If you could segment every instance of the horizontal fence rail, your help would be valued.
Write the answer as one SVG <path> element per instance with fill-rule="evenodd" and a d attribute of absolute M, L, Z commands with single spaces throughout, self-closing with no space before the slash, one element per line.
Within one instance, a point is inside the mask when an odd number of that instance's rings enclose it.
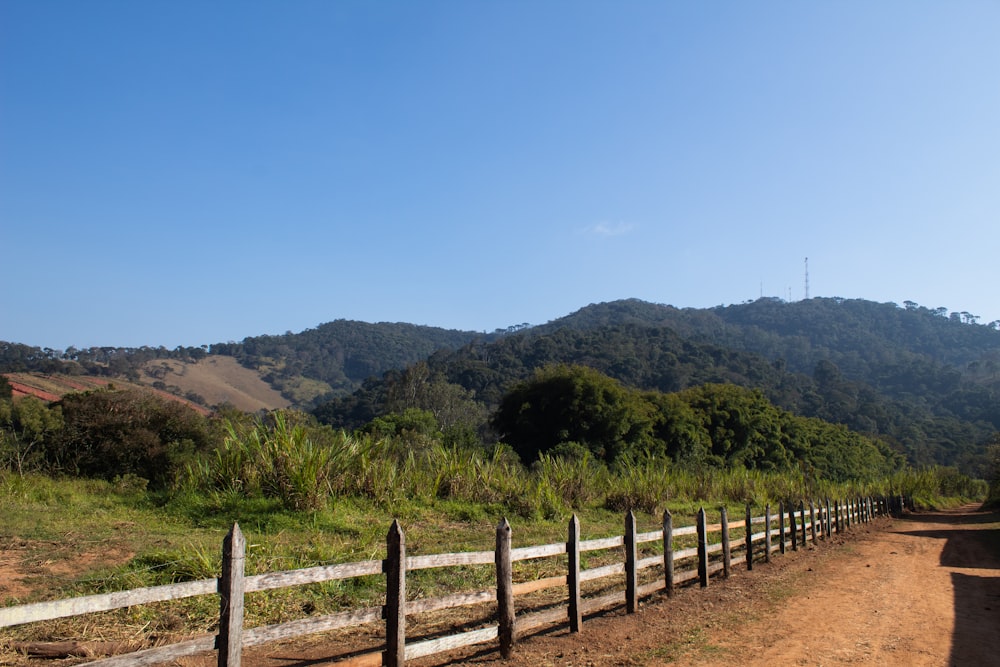
<path fill-rule="evenodd" d="M 712 575 L 730 576 L 733 566 L 743 564 L 751 571 L 755 562 L 770 561 L 772 554 L 844 533 L 850 526 L 903 511 L 902 497 L 867 497 L 764 507 L 764 514 L 754 517 L 750 505 L 741 519 L 732 521 L 723 506 L 719 523 L 708 524 L 705 510 L 701 508 L 693 525 L 674 528 L 671 512 L 665 511 L 661 529 L 638 533 L 633 512 L 626 514 L 623 535 L 580 540 L 580 522 L 574 514 L 568 525 L 567 542 L 512 548 L 511 527 L 505 519 L 497 526 L 495 550 L 407 557 L 403 529 L 396 520 L 387 534 L 387 559 L 313 567 L 244 577 L 245 541 L 237 523 L 223 541 L 223 572 L 219 578 L 0 608 L 0 628 L 119 609 L 138 605 L 213 594 L 220 598 L 219 633 L 86 663 L 102 667 L 153 665 L 208 651 L 217 651 L 219 667 L 239 667 L 243 648 L 321 632 L 382 622 L 387 640 L 381 651 L 350 658 L 344 664 L 401 665 L 406 661 L 477 644 L 496 642 L 503 657 L 512 655 L 518 636 L 541 626 L 567 622 L 571 632 L 581 632 L 584 614 L 623 605 L 628 613 L 636 613 L 639 599 L 661 592 L 670 597 L 677 585 L 697 580 L 702 588 L 709 586 Z M 247 629 L 243 627 L 244 596 L 249 593 L 365 576 L 385 577 L 386 604 Z M 470 565 L 493 565 L 496 575 L 496 588 L 455 593 L 430 599 L 407 600 L 406 572 Z M 438 638 L 407 641 L 406 618 L 411 615 L 474 605 L 494 605 L 496 610 L 486 627 Z M 566 574 L 513 582 L 513 566 L 515 562 L 565 556 Z M 515 615 L 514 598 L 564 586 L 568 595 L 555 607 Z M 588 568 L 581 566 L 584 553 L 605 563 Z M 676 539 L 693 537 L 694 545 L 675 550 Z M 640 583 L 640 573 L 657 568 L 662 571 Z M 588 587 L 599 594 L 583 595 L 581 583 L 602 582 Z M 743 533 L 731 539 L 730 530 Z"/>

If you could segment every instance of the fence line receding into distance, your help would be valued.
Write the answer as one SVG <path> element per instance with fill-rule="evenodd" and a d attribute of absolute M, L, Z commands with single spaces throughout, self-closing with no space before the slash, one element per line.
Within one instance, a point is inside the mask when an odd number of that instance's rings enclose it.
<path fill-rule="evenodd" d="M 782 553 L 845 532 L 850 526 L 903 510 L 902 498 L 867 497 L 838 501 L 812 502 L 764 507 L 764 515 L 753 516 L 750 505 L 741 521 L 732 522 L 722 507 L 719 523 L 708 524 L 705 509 L 700 510 L 694 525 L 674 528 L 671 512 L 664 512 L 661 528 L 648 532 L 637 532 L 634 514 L 626 514 L 623 535 L 581 541 L 581 525 L 575 514 L 569 522 L 566 542 L 513 548 L 511 527 L 505 519 L 497 526 L 495 550 L 407 557 L 405 535 L 397 520 L 388 531 L 386 559 L 324 566 L 247 576 L 244 572 L 246 542 L 237 523 L 223 541 L 223 567 L 219 578 L 0 608 L 0 628 L 202 595 L 219 595 L 219 633 L 86 663 L 102 667 L 152 665 L 203 652 L 217 650 L 219 667 L 239 667 L 243 648 L 304 635 L 367 624 L 384 623 L 386 641 L 382 650 L 343 659 L 341 665 L 400 665 L 410 660 L 472 645 L 495 642 L 504 658 L 512 655 L 518 636 L 545 625 L 567 623 L 571 632 L 580 632 L 586 614 L 624 604 L 627 613 L 637 612 L 639 599 L 661 592 L 670 597 L 677 585 L 696 580 L 706 588 L 715 574 L 727 578 L 735 565 L 743 564 L 751 571 L 755 562 L 769 561 L 775 551 Z M 385 576 L 385 604 L 247 629 L 243 627 L 244 598 L 247 593 L 367 576 Z M 492 564 L 496 575 L 495 588 L 415 600 L 407 599 L 406 574 L 421 569 Z M 484 603 L 494 607 L 478 628 L 446 636 L 407 641 L 406 616 Z M 514 582 L 515 562 L 565 556 L 565 574 Z M 554 604 L 550 599 L 528 613 L 515 614 L 514 598 L 562 586 L 567 594 Z M 598 551 L 597 560 L 608 563 L 585 569 L 583 555 Z M 587 591 L 600 593 L 584 596 L 582 584 L 590 582 Z M 742 536 L 733 540 L 731 529 Z"/>

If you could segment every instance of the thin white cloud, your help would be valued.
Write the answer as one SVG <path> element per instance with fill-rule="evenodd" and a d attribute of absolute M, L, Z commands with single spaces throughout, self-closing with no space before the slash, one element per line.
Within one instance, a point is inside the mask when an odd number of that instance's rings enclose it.
<path fill-rule="evenodd" d="M 619 236 L 627 234 L 635 229 L 635 225 L 631 223 L 621 222 L 609 222 L 603 221 L 588 227 L 586 231 L 590 234 L 607 237 Z"/>

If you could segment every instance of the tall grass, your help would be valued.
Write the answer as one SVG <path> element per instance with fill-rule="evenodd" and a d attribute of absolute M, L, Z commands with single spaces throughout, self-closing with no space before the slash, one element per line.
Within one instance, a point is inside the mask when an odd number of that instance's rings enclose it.
<path fill-rule="evenodd" d="M 889 495 L 902 495 L 911 499 L 916 508 L 933 509 L 952 506 L 971 501 L 981 501 L 986 498 L 989 488 L 987 482 L 969 478 L 951 467 L 932 466 L 918 469 L 908 468 L 898 472 L 888 479 L 872 484 L 873 492 Z"/>
<path fill-rule="evenodd" d="M 222 445 L 209 456 L 188 467 L 188 484 L 204 491 L 277 498 L 287 510 L 320 509 L 332 494 L 334 480 L 342 471 L 349 456 L 347 443 L 332 443 L 322 446 L 313 442 L 302 424 L 290 424 L 283 413 L 275 412 L 269 424 L 259 417 L 246 427 L 228 421 Z"/>
<path fill-rule="evenodd" d="M 685 468 L 663 457 L 644 457 L 621 461 L 612 468 L 586 454 L 579 456 L 542 455 L 530 468 L 523 466 L 513 452 L 502 444 L 490 449 L 445 446 L 431 437 L 387 438 L 368 434 L 352 435 L 290 423 L 280 412 L 266 420 L 259 418 L 247 425 L 228 424 L 223 446 L 190 468 L 189 487 L 216 495 L 221 506 L 256 497 L 275 499 L 286 511 L 320 510 L 343 498 L 366 498 L 389 510 L 410 502 L 429 506 L 440 501 L 466 503 L 525 518 L 557 518 L 593 505 L 615 511 L 636 510 L 655 515 L 669 504 L 733 502 L 758 506 L 803 500 L 878 494 L 904 494 L 922 506 L 929 507 L 986 495 L 986 485 L 948 468 L 906 469 L 887 479 L 835 483 L 809 476 L 799 470 L 777 472 L 734 468 Z"/>

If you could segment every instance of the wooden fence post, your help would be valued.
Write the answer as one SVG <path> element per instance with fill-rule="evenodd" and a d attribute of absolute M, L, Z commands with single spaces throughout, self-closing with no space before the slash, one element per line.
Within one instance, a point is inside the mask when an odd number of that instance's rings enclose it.
<path fill-rule="evenodd" d="M 784 505 L 783 502 L 779 502 L 778 509 L 779 533 L 779 551 L 782 555 L 786 552 L 785 533 Z"/>
<path fill-rule="evenodd" d="M 832 524 L 830 500 L 828 496 L 825 499 L 825 520 L 824 524 L 825 534 L 825 538 L 828 539 L 832 537 Z"/>
<path fill-rule="evenodd" d="M 674 571 L 673 554 L 672 531 L 672 516 L 669 510 L 665 510 L 663 516 L 663 550 L 664 566 L 665 588 L 667 596 L 672 597 L 674 590 Z"/>
<path fill-rule="evenodd" d="M 834 499 L 834 517 L 836 532 L 838 535 L 842 534 L 842 527 L 841 510 L 839 500 Z"/>
<path fill-rule="evenodd" d="M 747 503 L 745 513 L 745 536 L 746 558 L 746 563 L 748 571 L 753 569 L 753 558 L 754 556 L 752 534 L 752 509 L 750 504 Z"/>
<path fill-rule="evenodd" d="M 772 518 L 770 504 L 768 503 L 765 507 L 765 523 L 766 527 L 765 534 L 765 562 L 770 562 L 771 558 L 772 545 L 771 532 L 771 522 Z"/>
<path fill-rule="evenodd" d="M 793 504 L 790 502 L 787 510 L 789 523 L 789 531 L 791 542 L 791 547 L 792 551 L 797 551 L 797 530 L 795 521 L 794 508 Z"/>
<path fill-rule="evenodd" d="M 506 660 L 511 657 L 516 640 L 511 547 L 512 547 L 512 530 L 505 517 L 497 526 L 496 535 L 495 566 L 496 570 L 497 588 L 498 637 L 500 645 L 501 656 Z"/>
<path fill-rule="evenodd" d="M 727 508 L 723 505 L 720 509 L 721 537 L 723 564 L 723 574 L 725 578 L 729 578 L 731 573 L 731 550 L 729 529 Z"/>
<path fill-rule="evenodd" d="M 707 587 L 709 582 L 708 565 L 707 540 L 707 523 L 705 509 L 700 507 L 697 519 L 697 535 L 698 543 L 697 547 L 698 555 L 698 568 L 700 587 Z"/>
<path fill-rule="evenodd" d="M 806 518 L 804 502 L 800 500 L 800 522 L 802 534 L 801 536 L 801 540 L 803 548 L 805 548 L 807 543 L 807 537 Z"/>
<path fill-rule="evenodd" d="M 387 535 L 387 555 L 384 568 L 386 576 L 386 605 L 385 609 L 386 625 L 386 648 L 383 654 L 383 665 L 387 667 L 403 667 L 405 660 L 405 621 L 406 589 L 405 584 L 406 562 L 405 536 L 398 520 L 394 520 Z"/>
<path fill-rule="evenodd" d="M 637 557 L 636 526 L 636 521 L 633 511 L 629 510 L 625 518 L 625 533 L 624 537 L 625 557 L 626 589 L 626 607 L 627 613 L 632 614 L 637 612 L 638 608 Z"/>
<path fill-rule="evenodd" d="M 811 534 L 811 538 L 815 546 L 817 539 L 817 532 L 816 515 L 814 500 L 810 500 L 810 506 L 809 508 L 810 512 Z"/>
<path fill-rule="evenodd" d="M 241 663 L 244 608 L 245 538 L 236 522 L 223 541 L 222 574 L 219 584 L 220 604 L 220 627 L 217 640 L 218 660 L 219 667 L 240 667 Z"/>
<path fill-rule="evenodd" d="M 567 552 L 568 556 L 568 573 L 567 577 L 568 593 L 568 609 L 570 632 L 577 633 L 581 631 L 582 622 L 580 578 L 580 524 L 577 515 L 573 514 L 568 526 Z"/>

